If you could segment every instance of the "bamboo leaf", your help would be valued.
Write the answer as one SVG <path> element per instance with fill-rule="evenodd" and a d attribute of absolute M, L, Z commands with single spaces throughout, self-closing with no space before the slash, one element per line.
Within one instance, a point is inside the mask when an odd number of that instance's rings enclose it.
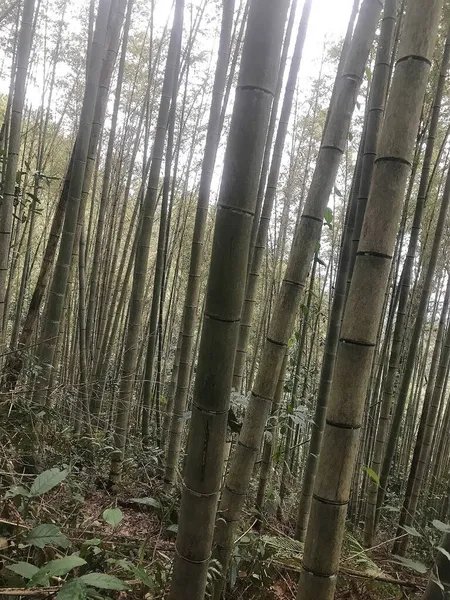
<path fill-rule="evenodd" d="M 40 201 L 37 195 L 33 193 L 29 192 L 27 192 L 26 195 L 28 196 L 37 203 L 40 204 Z"/>
<path fill-rule="evenodd" d="M 157 500 L 153 498 L 149 497 L 146 497 L 142 498 L 134 498 L 129 501 L 131 502 L 144 505 L 153 507 L 157 509 L 161 509 L 162 508 L 161 503 Z"/>
<path fill-rule="evenodd" d="M 153 581 L 148 574 L 145 568 L 141 566 L 134 566 L 133 564 L 133 571 L 135 575 L 147 588 L 152 589 L 153 589 L 154 585 Z"/>
<path fill-rule="evenodd" d="M 380 480 L 379 476 L 375 471 L 368 467 L 364 466 L 363 465 L 363 469 L 372 480 L 379 486 L 380 484 Z"/>
<path fill-rule="evenodd" d="M 404 525 L 402 526 L 399 527 L 403 529 L 410 535 L 416 537 L 422 537 L 422 536 L 414 527 L 406 525 Z"/>
<path fill-rule="evenodd" d="M 324 219 L 326 223 L 330 228 L 332 227 L 333 217 L 333 213 L 331 209 L 332 208 L 327 207 L 325 210 L 324 215 Z"/>
<path fill-rule="evenodd" d="M 442 532 L 446 533 L 450 533 L 450 525 L 442 522 L 442 521 L 436 519 L 432 521 L 432 525 L 437 529 Z"/>
<path fill-rule="evenodd" d="M 448 560 L 450 563 L 450 553 L 444 548 L 440 546 L 437 546 L 436 549 L 444 555 Z"/>
<path fill-rule="evenodd" d="M 400 564 L 419 573 L 423 574 L 427 572 L 427 568 L 424 564 L 410 559 L 402 556 L 394 555 L 395 559 L 393 562 Z"/>

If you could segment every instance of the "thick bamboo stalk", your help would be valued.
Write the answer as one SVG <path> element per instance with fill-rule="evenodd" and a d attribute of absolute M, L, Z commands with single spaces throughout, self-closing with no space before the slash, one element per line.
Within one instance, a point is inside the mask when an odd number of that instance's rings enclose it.
<path fill-rule="evenodd" d="M 211 553 L 218 496 L 221 487 L 227 424 L 235 352 L 238 339 L 240 318 L 244 296 L 250 237 L 256 202 L 258 183 L 281 50 L 283 31 L 288 8 L 288 1 L 252 0 L 250 9 L 237 89 L 224 163 L 224 169 L 218 204 L 198 363 L 197 368 L 179 522 L 173 577 L 169 600 L 203 600 L 206 586 L 208 565 Z"/>
<path fill-rule="evenodd" d="M 450 327 L 448 327 L 443 343 L 442 343 L 448 307 L 450 286 L 448 281 L 447 290 L 435 345 L 425 398 L 412 461 L 408 480 L 408 484 L 400 517 L 398 534 L 404 531 L 404 526 L 411 526 L 414 521 L 423 482 L 425 477 L 431 450 L 431 444 L 438 414 L 439 406 L 445 382 L 445 378 L 450 361 Z M 394 552 L 403 556 L 406 552 L 409 541 L 408 534 L 394 544 Z M 450 195 L 450 171 L 444 193 Z"/>
<path fill-rule="evenodd" d="M 408 5 L 404 28 L 379 143 L 377 158 L 357 255 L 343 320 L 327 416 L 303 558 L 303 570 L 300 577 L 297 600 L 332 600 L 334 596 L 352 477 L 355 465 L 365 400 L 390 269 L 414 147 L 442 6 L 440 1 L 419 0 Z"/>
<path fill-rule="evenodd" d="M 25 99 L 25 88 L 27 77 L 32 39 L 33 18 L 35 5 L 35 0 L 25 0 L 22 13 L 17 52 L 17 62 L 11 108 L 6 169 L 3 183 L 2 200 L 0 207 L 0 348 L 2 348 L 6 338 L 6 332 L 3 326 L 8 320 L 8 316 L 5 312 L 6 287 L 9 259 L 11 236 L 13 224 L 13 212 L 16 189 L 16 176 L 18 168 L 22 117 Z"/>
<path fill-rule="evenodd" d="M 389 420 L 394 392 L 394 388 L 400 362 L 401 350 L 405 328 L 406 310 L 411 285 L 412 271 L 418 243 L 422 216 L 429 186 L 431 162 L 446 75 L 450 58 L 450 39 L 448 36 L 446 44 L 433 106 L 429 132 L 422 169 L 417 200 L 407 254 L 403 268 L 400 284 L 400 295 L 391 351 L 388 374 L 383 387 L 383 403 L 381 411 L 373 468 L 380 476 L 380 484 L 377 495 L 376 505 L 378 509 L 382 506 L 394 451 L 397 443 L 398 431 L 403 413 L 409 387 L 417 346 L 418 336 L 428 300 L 430 285 L 434 269 L 430 260 L 428 281 L 423 292 L 406 363 L 399 390 L 391 429 L 388 438 Z M 368 505 L 367 524 L 367 543 L 373 536 L 374 525 L 376 518 L 373 505 L 375 489 L 371 483 L 371 498 Z M 435 247 L 435 254 L 438 250 L 439 243 Z"/>
<path fill-rule="evenodd" d="M 233 387 L 239 392 L 241 388 L 247 349 L 256 299 L 260 272 L 266 246 L 271 216 L 276 196 L 283 153 L 299 70 L 307 31 L 312 0 L 306 0 L 299 25 L 294 52 L 289 72 L 272 158 L 270 166 L 261 214 L 254 247 L 250 249 L 249 257 L 252 262 L 249 266 L 244 304 L 241 321 L 238 346 L 236 354 L 233 382 Z"/>
<path fill-rule="evenodd" d="M 225 571 L 233 549 L 235 531 L 255 461 L 260 445 L 287 345 L 293 330 L 296 313 L 317 244 L 321 233 L 324 214 L 344 149 L 358 90 L 380 15 L 381 5 L 378 1 L 364 0 L 342 77 L 338 85 L 339 91 L 336 95 L 336 103 L 329 108 L 330 114 L 304 210 L 296 230 L 284 278 L 277 298 L 245 418 L 222 498 L 217 531 L 217 552 Z"/>
<path fill-rule="evenodd" d="M 170 487 L 175 482 L 177 465 L 179 458 L 184 418 L 189 388 L 191 364 L 194 358 L 192 350 L 200 291 L 200 276 L 204 250 L 210 192 L 221 128 L 220 118 L 226 81 L 234 7 L 234 0 L 227 0 L 223 5 L 221 30 L 218 55 L 208 125 L 196 211 L 190 258 L 188 279 L 186 288 L 181 328 L 181 346 L 174 398 L 172 403 L 164 477 L 165 484 Z"/>

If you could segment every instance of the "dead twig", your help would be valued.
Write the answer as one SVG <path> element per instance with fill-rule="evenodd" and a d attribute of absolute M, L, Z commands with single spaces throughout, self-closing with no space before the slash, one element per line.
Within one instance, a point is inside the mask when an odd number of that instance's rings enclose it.
<path fill-rule="evenodd" d="M 0 588 L 0 596 L 19 596 L 32 597 L 47 596 L 52 595 L 56 593 L 60 590 L 60 586 L 54 586 L 52 587 L 30 588 Z M 124 582 L 127 584 L 125 585 L 132 586 L 138 585 L 142 583 L 140 580 L 129 580 Z"/>
<path fill-rule="evenodd" d="M 351 577 L 355 577 L 375 580 L 378 581 L 389 584 L 398 585 L 402 587 L 413 588 L 418 589 L 425 588 L 427 584 L 427 580 L 423 578 L 419 580 L 414 581 L 410 580 L 404 580 L 398 579 L 381 574 L 379 575 L 361 572 L 356 570 L 346 569 L 342 569 L 340 573 Z"/>
<path fill-rule="evenodd" d="M 343 576 L 355 577 L 363 579 L 368 579 L 388 584 L 397 585 L 403 587 L 417 589 L 425 588 L 427 584 L 427 579 L 422 578 L 415 580 L 408 580 L 398 579 L 382 574 L 377 574 L 344 568 L 340 568 L 338 575 Z M 273 558 L 271 562 L 281 568 L 299 573 L 302 567 L 290 564 L 286 564 L 281 561 L 278 561 Z"/>

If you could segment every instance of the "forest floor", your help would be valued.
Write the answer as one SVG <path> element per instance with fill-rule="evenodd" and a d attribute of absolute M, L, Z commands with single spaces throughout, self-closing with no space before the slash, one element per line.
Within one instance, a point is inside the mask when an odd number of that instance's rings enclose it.
<path fill-rule="evenodd" d="M 348 573 L 342 572 L 339 578 L 336 600 L 415 600 L 421 598 L 426 584 L 426 579 L 392 563 L 392 557 L 384 546 L 371 552 L 370 557 L 364 553 L 359 557 L 349 561 L 349 552 L 343 561 L 348 568 Z M 174 550 L 174 536 L 167 537 L 167 526 L 154 509 L 137 505 L 128 499 L 118 496 L 117 503 L 123 514 L 123 519 L 111 538 L 119 544 L 130 548 L 130 558 L 144 543 L 151 552 L 151 559 L 154 563 L 161 554 L 172 558 Z M 267 559 L 267 570 L 265 577 L 272 581 L 267 588 L 267 581 L 254 584 L 245 564 L 240 571 L 233 591 L 229 591 L 229 597 L 238 600 L 295 600 L 301 554 L 289 553 L 289 566 L 284 566 L 285 552 Z M 114 499 L 107 491 L 99 491 L 92 494 L 82 509 L 82 525 L 93 534 L 100 533 L 104 528 L 101 519 L 102 512 L 109 506 Z M 259 535 L 264 538 L 264 534 L 270 533 L 273 540 L 273 533 L 279 532 L 281 540 L 285 535 L 279 528 L 279 524 L 273 527 L 267 522 L 266 527 Z M 409 585 L 385 583 L 382 578 L 397 580 Z M 147 570 L 152 571 L 149 563 Z"/>
<path fill-rule="evenodd" d="M 147 458 L 141 455 L 141 460 L 126 469 L 126 479 L 114 494 L 107 490 L 104 478 L 98 476 L 98 471 L 72 465 L 66 479 L 45 494 L 31 499 L 21 492 L 29 490 L 35 476 L 16 474 L 1 479 L 0 528 L 0 598 L 7 597 L 8 588 L 16 588 L 15 594 L 8 596 L 10 600 L 20 598 L 18 591 L 27 587 L 26 581 L 10 568 L 19 562 L 32 563 L 34 569 L 71 553 L 82 557 L 87 563 L 67 576 L 78 577 L 86 573 L 110 573 L 130 585 L 130 591 L 108 592 L 99 598 L 161 600 L 165 597 L 170 581 L 178 519 L 179 488 L 167 494 L 162 488 L 156 463 L 149 469 Z M 230 579 L 229 600 L 295 600 L 298 576 L 301 563 L 302 545 L 291 537 L 293 533 L 293 513 L 283 524 L 277 520 L 273 510 L 263 523 L 260 532 L 255 529 L 255 511 L 248 505 L 244 517 L 244 528 L 236 545 Z M 356 538 L 347 531 L 336 600 L 420 600 L 427 578 L 393 562 L 386 543 L 380 543 L 370 552 L 365 551 Z M 67 541 L 67 547 L 62 549 L 54 544 L 30 544 L 30 534 L 44 524 L 57 527 Z M 55 578 L 45 585 L 55 586 L 36 590 L 35 598 L 54 598 L 66 578 Z M 64 467 L 60 454 L 58 463 Z M 214 581 L 214 568 L 210 574 Z"/>

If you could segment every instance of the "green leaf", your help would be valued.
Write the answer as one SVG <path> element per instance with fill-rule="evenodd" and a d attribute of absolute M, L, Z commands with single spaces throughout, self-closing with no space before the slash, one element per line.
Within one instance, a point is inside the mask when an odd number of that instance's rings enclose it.
<path fill-rule="evenodd" d="M 414 527 L 406 525 L 402 525 L 404 526 L 398 526 L 403 529 L 410 535 L 416 537 L 422 537 L 422 536 Z"/>
<path fill-rule="evenodd" d="M 369 83 L 371 82 L 372 78 L 372 73 L 370 67 L 366 66 L 365 70 L 366 76 L 367 78 Z"/>
<path fill-rule="evenodd" d="M 231 589 L 233 589 L 236 583 L 238 574 L 237 567 L 237 565 L 233 562 L 231 565 L 229 574 L 230 584 Z"/>
<path fill-rule="evenodd" d="M 103 513 L 103 518 L 107 523 L 113 527 L 116 527 L 121 521 L 123 517 L 122 511 L 118 508 L 113 508 L 111 509 L 106 509 Z"/>
<path fill-rule="evenodd" d="M 35 566 L 26 562 L 18 562 L 11 565 L 6 566 L 7 569 L 12 571 L 17 574 L 26 579 L 30 579 L 40 570 Z"/>
<path fill-rule="evenodd" d="M 157 509 L 161 509 L 162 507 L 161 503 L 157 500 L 153 498 L 149 497 L 146 497 L 142 498 L 134 498 L 129 501 L 131 502 L 144 505 L 153 507 Z"/>
<path fill-rule="evenodd" d="M 64 584 L 58 592 L 56 596 L 56 600 L 87 600 L 87 589 L 85 584 L 78 577 Z"/>
<path fill-rule="evenodd" d="M 83 542 L 83 546 L 89 547 L 92 546 L 99 546 L 101 543 L 101 539 L 99 538 L 94 538 L 86 540 Z"/>
<path fill-rule="evenodd" d="M 114 576 L 102 573 L 89 573 L 80 577 L 79 580 L 83 581 L 87 585 L 97 588 L 102 589 L 116 590 L 120 591 L 128 589 L 128 586 L 121 580 Z"/>
<path fill-rule="evenodd" d="M 364 466 L 363 465 L 363 469 L 372 480 L 379 486 L 380 484 L 380 480 L 379 476 L 375 471 L 368 467 Z"/>
<path fill-rule="evenodd" d="M 40 570 L 47 573 L 51 576 L 63 576 L 70 572 L 71 570 L 75 568 L 86 564 L 86 561 L 82 558 L 76 555 L 70 555 L 63 558 L 51 561 L 42 567 Z"/>
<path fill-rule="evenodd" d="M 87 594 L 89 599 L 100 600 L 105 600 L 105 598 L 97 592 L 98 591 L 92 588 L 87 588 Z"/>
<path fill-rule="evenodd" d="M 444 593 L 445 591 L 445 590 L 444 586 L 440 580 L 432 574 L 430 577 L 430 581 L 431 581 L 437 585 Z M 444 594 L 442 597 L 445 598 Z"/>
<path fill-rule="evenodd" d="M 38 475 L 34 481 L 30 489 L 30 496 L 35 497 L 41 496 L 49 491 L 58 485 L 67 478 L 68 474 L 68 470 L 61 470 L 57 468 L 52 468 Z"/>
<path fill-rule="evenodd" d="M 154 587 L 154 583 L 153 581 L 148 574 L 144 567 L 140 566 L 133 566 L 133 571 L 136 577 L 137 578 L 148 588 L 152 590 Z"/>
<path fill-rule="evenodd" d="M 42 569 L 39 569 L 37 573 L 35 573 L 28 583 L 28 587 L 45 587 L 50 585 L 50 580 L 49 576 L 47 572 L 41 568 Z"/>
<path fill-rule="evenodd" d="M 40 201 L 37 195 L 33 193 L 29 192 L 28 192 L 25 194 L 31 198 L 36 202 L 40 204 Z"/>
<path fill-rule="evenodd" d="M 22 486 L 18 485 L 17 486 L 13 486 L 6 492 L 5 497 L 7 498 L 11 498 L 19 496 L 27 497 L 31 496 L 30 495 L 27 489 Z"/>
<path fill-rule="evenodd" d="M 62 548 L 67 548 L 69 545 L 67 538 L 62 534 L 57 526 L 53 524 L 43 524 L 39 525 L 29 532 L 26 538 L 29 544 L 42 549 L 47 545 L 53 544 Z"/>
<path fill-rule="evenodd" d="M 168 532 L 177 533 L 178 531 L 178 526 L 177 524 L 173 524 L 169 526 L 168 526 L 166 530 Z"/>
<path fill-rule="evenodd" d="M 448 560 L 450 563 L 450 553 L 444 548 L 440 546 L 436 546 L 436 549 L 444 555 Z"/>
<path fill-rule="evenodd" d="M 117 559 L 111 558 L 106 561 L 108 564 L 112 564 L 117 566 L 121 568 L 126 571 L 133 572 L 133 569 L 134 565 L 127 559 Z"/>
<path fill-rule="evenodd" d="M 433 526 L 440 531 L 446 533 L 450 533 L 450 525 L 442 522 L 442 521 L 436 519 L 432 521 Z"/>
<path fill-rule="evenodd" d="M 427 572 L 427 567 L 422 563 L 411 560 L 411 559 L 396 555 L 394 555 L 396 560 L 393 561 L 417 572 L 423 574 Z"/>
<path fill-rule="evenodd" d="M 333 215 L 331 208 L 327 207 L 326 208 L 324 214 L 324 219 L 326 223 L 330 228 L 332 227 Z"/>

